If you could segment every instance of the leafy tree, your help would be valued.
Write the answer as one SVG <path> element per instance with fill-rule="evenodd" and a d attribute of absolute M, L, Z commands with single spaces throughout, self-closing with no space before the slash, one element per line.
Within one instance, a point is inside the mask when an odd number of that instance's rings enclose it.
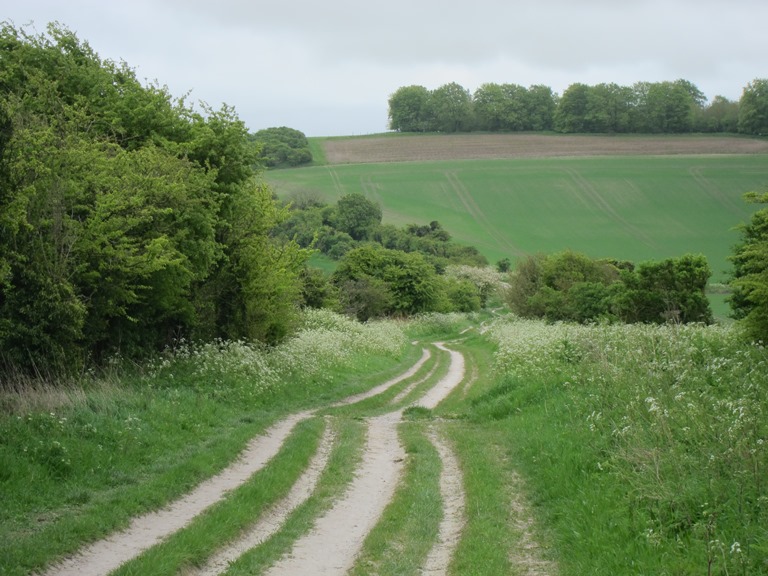
<path fill-rule="evenodd" d="M 589 110 L 589 96 L 591 91 L 589 86 L 581 83 L 577 83 L 569 86 L 564 92 L 560 98 L 554 119 L 554 126 L 556 130 L 566 133 L 582 132 L 586 131 L 587 124 L 586 120 Z"/>
<path fill-rule="evenodd" d="M 503 84 L 501 89 L 504 96 L 503 119 L 502 129 L 517 131 L 528 130 L 532 129 L 531 116 L 531 104 L 528 91 L 525 87 L 515 84 Z"/>
<path fill-rule="evenodd" d="M 631 111 L 633 104 L 634 96 L 631 88 L 620 86 L 616 84 L 598 84 L 589 90 L 585 120 L 585 127 L 589 132 L 612 133 L 629 132 L 631 125 Z"/>
<path fill-rule="evenodd" d="M 446 268 L 445 273 L 445 277 L 468 282 L 473 286 L 478 297 L 479 297 L 480 307 L 485 307 L 488 301 L 493 294 L 499 291 L 502 284 L 502 275 L 492 267 L 488 266 L 484 267 L 480 267 L 463 265 L 451 265 Z"/>
<path fill-rule="evenodd" d="M 706 287 L 711 271 L 704 256 L 687 254 L 677 259 L 672 258 L 657 262 L 643 262 L 632 272 L 626 271 L 622 273 L 623 290 L 616 298 L 614 303 L 616 312 L 624 321 L 656 323 L 671 322 L 712 322 L 712 314 L 706 292 Z"/>
<path fill-rule="evenodd" d="M 746 134 L 763 135 L 768 134 L 768 79 L 755 79 L 744 88 L 740 101 L 738 125 L 739 131 Z"/>
<path fill-rule="evenodd" d="M 301 285 L 301 302 L 304 307 L 315 308 L 329 308 L 334 309 L 338 307 L 338 303 L 339 297 L 337 288 L 330 282 L 330 279 L 323 270 L 310 266 L 305 266 L 300 273 Z"/>
<path fill-rule="evenodd" d="M 249 136 L 249 140 L 261 145 L 261 157 L 268 167 L 297 166 L 312 162 L 312 156 L 307 138 L 302 131 L 286 127 L 274 127 L 261 130 Z"/>
<path fill-rule="evenodd" d="M 224 258 L 203 291 L 205 302 L 212 303 L 217 333 L 213 335 L 274 343 L 285 337 L 293 328 L 297 307 L 301 301 L 301 272 L 309 256 L 309 251 L 300 248 L 297 244 L 275 241 L 269 232 L 287 216 L 287 210 L 277 207 L 267 186 L 251 182 L 249 186 L 244 186 L 226 203 L 224 215 L 227 227 L 224 233 Z"/>
<path fill-rule="evenodd" d="M 290 312 L 299 300 L 297 276 L 306 254 L 291 242 L 278 244 L 270 231 L 282 218 L 269 190 L 255 183 L 253 168 L 259 152 L 232 108 L 193 110 L 158 86 L 141 86 L 128 66 L 103 61 L 71 32 L 57 25 L 49 26 L 47 35 L 31 36 L 6 24 L 0 32 L 0 344 L 6 360 L 34 369 L 80 369 L 87 358 L 99 358 L 115 350 L 131 356 L 145 353 L 179 336 L 250 337 L 272 341 L 284 335 L 290 324 Z"/>
<path fill-rule="evenodd" d="M 511 264 L 512 264 L 510 259 L 505 257 L 499 260 L 496 264 L 497 270 L 501 273 L 508 273 L 511 268 Z"/>
<path fill-rule="evenodd" d="M 687 81 L 667 82 L 645 84 L 642 91 L 638 96 L 638 109 L 642 115 L 636 128 L 643 132 L 660 133 L 673 133 L 690 132 L 693 123 L 694 113 L 697 103 L 697 96 Z"/>
<path fill-rule="evenodd" d="M 444 312 L 455 312 L 466 313 L 479 311 L 483 307 L 482 298 L 477 288 L 470 280 L 463 278 L 447 276 L 439 276 L 442 284 L 441 289 L 445 296 L 446 303 L 442 306 L 438 304 L 437 311 Z"/>
<path fill-rule="evenodd" d="M 520 306 L 520 314 L 543 317 L 553 321 L 557 320 L 588 321 L 609 315 L 608 303 L 603 296 L 609 286 L 618 280 L 619 272 L 613 265 L 607 262 L 593 260 L 582 254 L 568 250 L 550 255 L 536 257 L 523 268 L 530 276 L 529 278 L 513 276 L 512 282 L 515 306 Z"/>
<path fill-rule="evenodd" d="M 430 98 L 430 106 L 433 117 L 434 127 L 436 131 L 452 133 L 471 130 L 473 120 L 472 101 L 469 91 L 454 82 L 442 86 L 433 91 Z"/>
<path fill-rule="evenodd" d="M 742 240 L 735 248 L 731 260 L 735 264 L 731 284 L 734 290 L 730 302 L 734 317 L 740 320 L 748 336 L 754 340 L 764 342 L 768 341 L 768 208 L 763 208 L 754 213 L 749 223 L 742 227 Z M 768 193 L 759 194 L 751 193 L 746 196 L 749 202 L 767 204 L 768 200 Z"/>
<path fill-rule="evenodd" d="M 554 117 L 557 104 L 555 95 L 550 87 L 543 85 L 533 85 L 528 88 L 527 95 L 527 107 L 528 113 L 527 129 L 538 131 L 552 130 L 554 126 Z"/>
<path fill-rule="evenodd" d="M 520 260 L 513 271 L 509 275 L 509 286 L 506 292 L 506 300 L 508 305 L 513 312 L 524 317 L 530 317 L 537 316 L 531 303 L 531 298 L 543 287 L 542 274 L 542 264 L 546 256 L 542 254 L 535 254 Z"/>
<path fill-rule="evenodd" d="M 476 128 L 480 130 L 495 131 L 506 129 L 506 116 L 507 98 L 501 85 L 490 83 L 482 84 L 474 93 L 473 100 L 475 114 Z"/>
<path fill-rule="evenodd" d="M 355 240 L 364 240 L 369 238 L 374 228 L 380 224 L 382 219 L 382 211 L 380 206 L 359 193 L 352 193 L 342 196 L 338 201 L 336 207 L 336 227 L 339 231 L 346 232 Z"/>
<path fill-rule="evenodd" d="M 365 244 L 348 252 L 339 264 L 333 276 L 334 283 L 344 290 L 349 288 L 349 282 L 365 281 L 368 287 L 374 287 L 377 294 L 389 294 L 391 298 L 383 309 L 383 313 L 392 314 L 412 314 L 433 310 L 438 298 L 436 275 L 434 268 L 419 254 L 386 249 L 376 244 Z"/>
<path fill-rule="evenodd" d="M 390 129 L 402 132 L 423 132 L 429 130 L 429 107 L 430 93 L 425 87 L 414 85 L 400 88 L 391 95 L 388 102 L 389 110 L 388 114 Z"/>
<path fill-rule="evenodd" d="M 563 320 L 585 322 L 603 318 L 618 319 L 627 322 L 711 322 L 712 317 L 705 291 L 707 281 L 711 273 L 704 257 L 689 255 L 676 259 L 644 263 L 635 268 L 627 263 L 592 260 L 571 250 L 551 255 L 536 255 L 521 261 L 510 277 L 506 298 L 511 309 L 520 316 L 545 318 L 552 321 Z"/>
<path fill-rule="evenodd" d="M 710 104 L 699 111 L 696 117 L 696 129 L 703 132 L 717 132 L 736 133 L 738 129 L 739 110 L 740 106 L 738 102 L 733 102 L 722 96 L 717 95 L 713 98 Z"/>

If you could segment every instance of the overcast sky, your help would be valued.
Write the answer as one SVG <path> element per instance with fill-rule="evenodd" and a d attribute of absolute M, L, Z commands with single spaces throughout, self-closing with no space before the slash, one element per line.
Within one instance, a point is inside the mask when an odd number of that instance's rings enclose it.
<path fill-rule="evenodd" d="M 18 28 L 31 23 L 42 33 L 49 21 L 57 21 L 79 34 L 104 59 L 127 61 L 141 80 L 157 80 L 178 97 L 190 91 L 192 101 L 202 100 L 218 108 L 223 102 L 233 106 L 252 131 L 273 126 L 289 126 L 312 136 L 380 133 L 387 129 L 388 97 L 399 87 L 417 84 L 432 89 L 453 81 L 472 91 L 484 83 L 545 84 L 559 94 L 575 81 L 590 84 L 613 82 L 624 85 L 684 78 L 696 84 L 709 99 L 718 94 L 737 101 L 748 81 L 768 77 L 768 0 L 475 0 L 471 2 L 448 0 L 165 0 L 1 0 L 0 19 L 12 21 Z"/>

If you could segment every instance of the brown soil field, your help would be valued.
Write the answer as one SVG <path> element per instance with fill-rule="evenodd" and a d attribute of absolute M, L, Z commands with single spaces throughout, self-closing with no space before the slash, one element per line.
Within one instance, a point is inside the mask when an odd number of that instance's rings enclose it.
<path fill-rule="evenodd" d="M 418 135 L 404 134 L 345 138 L 330 138 L 322 142 L 328 163 L 334 164 L 452 160 L 620 155 L 709 155 L 732 154 L 768 154 L 768 140 L 764 139 L 724 135 L 568 135 L 546 134 L 474 134 Z"/>

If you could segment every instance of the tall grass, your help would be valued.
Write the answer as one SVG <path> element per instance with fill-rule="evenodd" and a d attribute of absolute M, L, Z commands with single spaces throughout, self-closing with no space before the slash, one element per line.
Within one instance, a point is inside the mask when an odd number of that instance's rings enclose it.
<path fill-rule="evenodd" d="M 570 574 L 663 574 L 754 574 L 768 571 L 768 405 L 765 390 L 768 374 L 768 353 L 762 346 L 744 344 L 732 328 L 717 326 L 579 326 L 516 320 L 497 322 L 488 333 L 497 346 L 494 363 L 499 384 L 474 400 L 470 413 L 477 421 L 494 422 L 509 433 L 511 450 L 533 482 L 535 498 L 545 522 L 556 530 L 564 572 Z"/>

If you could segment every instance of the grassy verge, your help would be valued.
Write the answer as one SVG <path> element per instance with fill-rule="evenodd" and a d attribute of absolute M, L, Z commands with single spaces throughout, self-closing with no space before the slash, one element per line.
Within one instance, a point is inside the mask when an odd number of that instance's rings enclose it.
<path fill-rule="evenodd" d="M 489 334 L 499 347 L 495 355 L 496 384 L 472 402 L 467 414 L 482 430 L 494 430 L 502 438 L 506 450 L 527 481 L 535 514 L 551 531 L 563 573 L 576 575 L 631 573 L 644 574 L 756 574 L 765 572 L 768 553 L 768 496 L 764 475 L 767 466 L 768 406 L 763 387 L 768 378 L 768 359 L 764 348 L 741 344 L 734 332 L 724 327 L 670 326 L 567 326 L 518 321 L 498 324 Z"/>
<path fill-rule="evenodd" d="M 306 140 L 308 140 L 309 148 L 312 155 L 312 166 L 324 166 L 328 164 L 325 151 L 323 144 L 326 139 L 325 137 L 311 137 Z"/>

